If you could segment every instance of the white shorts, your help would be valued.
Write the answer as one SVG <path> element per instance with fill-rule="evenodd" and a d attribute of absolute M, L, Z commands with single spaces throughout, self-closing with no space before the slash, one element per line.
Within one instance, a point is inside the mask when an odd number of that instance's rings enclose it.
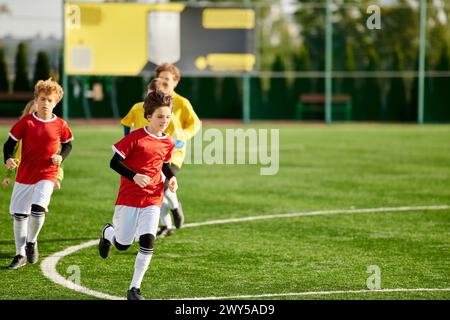
<path fill-rule="evenodd" d="M 120 205 L 116 205 L 113 220 L 113 224 L 115 231 L 115 238 L 117 242 L 123 245 L 131 245 L 136 236 L 138 239 L 141 235 L 149 233 L 156 237 L 156 233 L 158 225 L 160 212 L 160 207 L 152 205 L 144 208 L 139 208 Z"/>
<path fill-rule="evenodd" d="M 22 214 L 29 215 L 31 212 L 31 205 L 34 204 L 38 205 L 44 208 L 47 213 L 48 211 L 48 205 L 49 205 L 54 186 L 54 182 L 47 180 L 41 180 L 35 184 L 29 185 L 27 184 L 15 183 L 11 197 L 10 208 L 10 214 Z"/>

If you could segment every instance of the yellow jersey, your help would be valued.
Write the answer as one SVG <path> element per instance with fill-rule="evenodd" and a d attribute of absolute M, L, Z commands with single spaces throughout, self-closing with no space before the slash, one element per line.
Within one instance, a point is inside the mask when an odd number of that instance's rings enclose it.
<path fill-rule="evenodd" d="M 172 95 L 174 102 L 172 116 L 171 120 L 165 132 L 167 134 L 175 139 L 183 141 L 184 143 L 183 147 L 178 149 L 173 150 L 171 162 L 181 169 L 186 153 L 186 143 L 198 132 L 201 127 L 201 122 L 188 99 L 185 98 L 174 92 Z M 144 116 L 143 102 L 135 103 L 126 116 L 121 120 L 121 124 L 131 128 L 134 130 L 142 128 L 148 124 L 148 120 Z"/>

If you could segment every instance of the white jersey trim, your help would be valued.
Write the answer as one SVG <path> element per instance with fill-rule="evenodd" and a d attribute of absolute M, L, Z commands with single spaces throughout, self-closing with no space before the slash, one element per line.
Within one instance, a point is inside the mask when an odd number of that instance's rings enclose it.
<path fill-rule="evenodd" d="M 148 131 L 146 127 L 144 127 L 144 131 L 149 135 L 152 137 L 156 138 L 157 139 L 165 139 L 169 137 L 168 135 L 164 134 L 162 135 L 164 136 L 159 137 Z"/>
<path fill-rule="evenodd" d="M 46 123 L 54 121 L 58 118 L 57 117 L 55 114 L 52 114 L 52 118 L 48 119 L 50 120 L 45 120 L 38 117 L 36 112 L 33 112 L 32 115 L 36 120 Z"/>
<path fill-rule="evenodd" d="M 9 133 L 9 136 L 14 140 L 17 142 L 20 140 L 16 138 L 13 134 Z"/>
<path fill-rule="evenodd" d="M 74 140 L 74 137 L 71 137 L 71 138 L 63 142 L 60 143 L 64 144 Z"/>
<path fill-rule="evenodd" d="M 124 159 L 127 158 L 122 154 L 124 153 L 121 153 L 113 144 L 112 148 L 113 152 L 114 152 L 118 154 Z"/>

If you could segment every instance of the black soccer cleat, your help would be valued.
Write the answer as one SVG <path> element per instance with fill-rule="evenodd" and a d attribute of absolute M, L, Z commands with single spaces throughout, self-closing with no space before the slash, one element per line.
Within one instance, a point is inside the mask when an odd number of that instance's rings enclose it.
<path fill-rule="evenodd" d="M 167 228 L 167 226 L 161 226 L 156 235 L 157 238 L 161 238 L 165 237 L 170 236 L 174 233 L 174 230 L 171 228 Z"/>
<path fill-rule="evenodd" d="M 16 255 L 11 263 L 7 268 L 11 270 L 18 269 L 26 265 L 27 263 L 27 258 L 24 256 L 20 255 Z"/>
<path fill-rule="evenodd" d="M 38 251 L 37 242 L 33 243 L 29 242 L 27 242 L 25 248 L 27 260 L 28 263 L 34 264 L 38 261 L 39 257 Z"/>
<path fill-rule="evenodd" d="M 181 203 L 179 203 L 179 207 L 176 209 L 171 209 L 171 210 L 173 217 L 175 226 L 177 229 L 182 227 L 181 226 L 184 224 L 184 215 Z"/>
<path fill-rule="evenodd" d="M 104 233 L 107 228 L 112 226 L 112 225 L 108 223 L 106 224 L 105 224 L 103 228 L 101 237 L 100 238 L 98 246 L 99 254 L 102 258 L 106 259 L 109 255 L 111 247 L 111 242 L 104 237 Z"/>
<path fill-rule="evenodd" d="M 132 287 L 132 288 L 127 291 L 127 300 L 145 300 L 143 296 L 142 296 L 139 288 Z"/>

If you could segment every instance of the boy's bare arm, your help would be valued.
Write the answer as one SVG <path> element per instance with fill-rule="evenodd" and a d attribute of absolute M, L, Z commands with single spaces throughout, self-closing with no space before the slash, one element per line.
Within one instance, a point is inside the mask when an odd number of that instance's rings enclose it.
<path fill-rule="evenodd" d="M 168 185 L 168 187 L 171 192 L 176 192 L 178 188 L 177 180 L 175 176 L 174 176 L 169 180 Z"/>

